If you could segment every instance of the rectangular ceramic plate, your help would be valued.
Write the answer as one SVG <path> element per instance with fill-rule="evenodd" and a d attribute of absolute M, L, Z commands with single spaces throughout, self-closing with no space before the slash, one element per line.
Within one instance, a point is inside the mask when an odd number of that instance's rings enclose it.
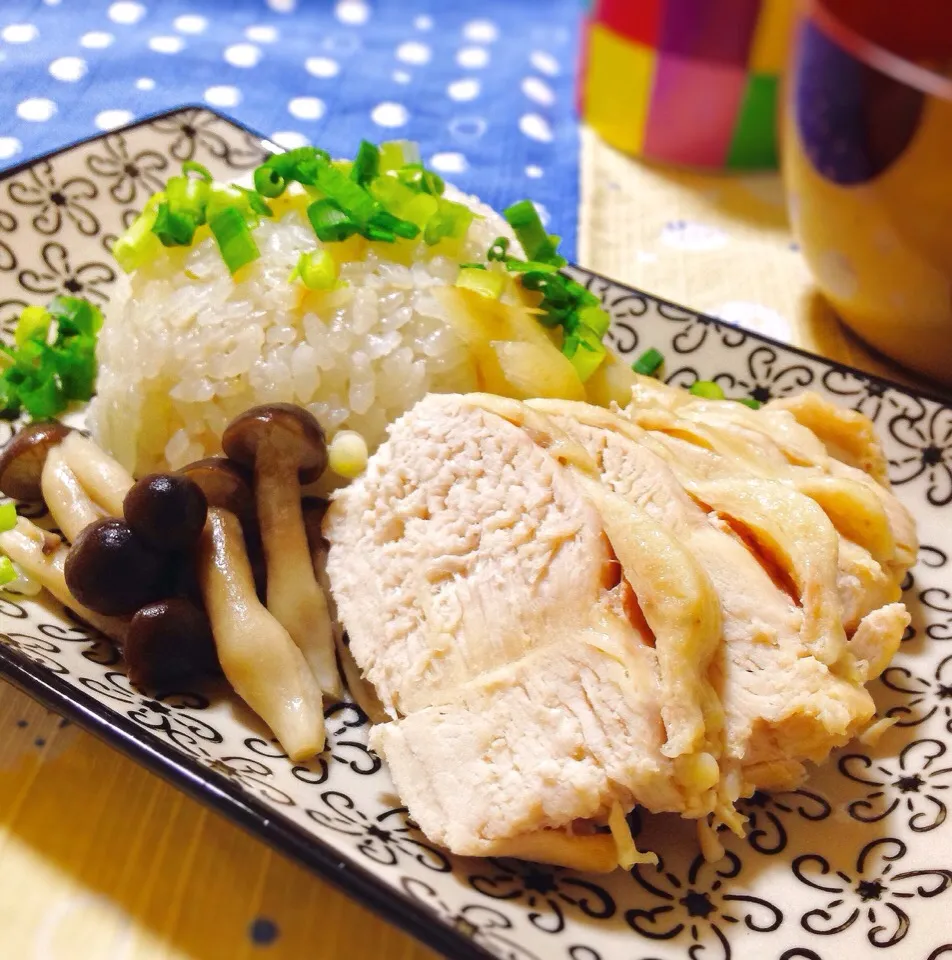
<path fill-rule="evenodd" d="M 895 663 L 872 688 L 881 710 L 900 719 L 874 748 L 854 743 L 838 753 L 802 790 L 770 797 L 757 795 L 742 805 L 752 825 L 746 842 L 727 837 L 728 857 L 714 866 L 699 860 L 692 828 L 674 818 L 632 817 L 641 845 L 661 852 L 664 864 L 600 878 L 518 862 L 453 858 L 432 847 L 408 822 L 385 769 L 366 747 L 367 721 L 355 707 L 341 704 L 328 710 L 329 750 L 313 763 L 292 766 L 260 723 L 223 691 L 183 692 L 156 698 L 128 684 L 117 649 L 52 606 L 1 598 L 0 675 L 341 887 L 436 949 L 454 958 L 597 960 L 730 960 L 824 960 L 883 956 L 914 960 L 952 959 L 952 818 L 946 817 L 952 783 L 952 568 L 952 409 L 932 400 L 580 271 L 575 271 L 613 314 L 612 346 L 626 357 L 654 345 L 666 355 L 669 381 L 686 386 L 697 377 L 717 380 L 730 396 L 777 397 L 810 388 L 873 418 L 885 443 L 893 481 L 918 520 L 924 546 L 905 593 L 914 621 Z M 7 172 L 0 181 L 0 318 L 7 335 L 21 306 L 65 292 L 107 302 L 117 272 L 108 252 L 111 240 L 182 161 L 194 158 L 224 178 L 240 176 L 261 160 L 269 146 L 253 133 L 201 108 L 184 108 L 65 149 Z"/>

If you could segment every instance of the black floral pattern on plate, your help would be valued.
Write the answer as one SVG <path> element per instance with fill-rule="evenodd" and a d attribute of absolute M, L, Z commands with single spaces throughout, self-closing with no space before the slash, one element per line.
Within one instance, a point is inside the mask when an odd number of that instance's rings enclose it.
<path fill-rule="evenodd" d="M 351 797 L 338 791 L 327 791 L 320 794 L 325 810 L 309 809 L 305 813 L 314 821 L 337 832 L 359 838 L 355 849 L 365 857 L 383 866 L 393 866 L 405 857 L 433 871 L 448 873 L 451 869 L 450 862 L 443 852 L 423 841 L 421 834 L 407 822 L 406 809 L 402 807 L 388 809 L 374 816 L 362 812 Z"/>
<path fill-rule="evenodd" d="M 482 904 L 468 904 L 457 910 L 452 909 L 431 885 L 417 878 L 402 877 L 400 883 L 402 890 L 411 898 L 421 903 L 441 920 L 472 942 L 485 948 L 501 960 L 542 960 L 538 956 L 511 939 L 511 934 L 514 929 L 513 921 L 502 912 Z"/>
<path fill-rule="evenodd" d="M 47 270 L 41 271 L 26 269 L 20 271 L 19 280 L 22 287 L 31 293 L 48 297 L 64 294 L 104 302 L 109 299 L 107 290 L 116 278 L 116 271 L 110 266 L 101 262 L 86 262 L 74 267 L 73 262 L 65 246 L 55 241 L 43 245 L 41 256 Z"/>
<path fill-rule="evenodd" d="M 945 730 L 952 735 L 952 653 L 938 663 L 932 678 L 915 674 L 908 668 L 900 666 L 888 667 L 882 675 L 881 682 L 888 689 L 909 696 L 905 703 L 892 706 L 886 711 L 886 716 L 898 718 L 897 727 L 910 727 L 919 726 L 937 715 L 946 719 Z"/>
<path fill-rule="evenodd" d="M 952 758 L 947 757 L 947 746 L 939 740 L 929 738 L 911 742 L 901 749 L 896 762 L 875 760 L 863 754 L 847 754 L 840 757 L 838 764 L 840 772 L 853 781 L 871 788 L 863 798 L 850 802 L 847 808 L 853 818 L 868 824 L 882 820 L 898 809 L 908 812 L 908 828 L 920 834 L 935 829 L 945 822 L 947 814 L 947 792 L 952 786 Z"/>
<path fill-rule="evenodd" d="M 709 863 L 701 856 L 695 857 L 683 879 L 666 869 L 663 858 L 654 866 L 636 865 L 631 873 L 644 890 L 663 901 L 661 905 L 649 908 L 633 908 L 626 911 L 625 918 L 630 927 L 641 935 L 654 940 L 672 940 L 687 934 L 692 942 L 687 953 L 692 960 L 708 959 L 731 960 L 733 950 L 726 934 L 736 924 L 743 923 L 747 932 L 770 933 L 781 926 L 785 917 L 780 908 L 764 899 L 750 894 L 730 892 L 742 888 L 732 883 L 741 873 L 743 865 L 738 855 L 729 850 L 718 864 Z"/>
<path fill-rule="evenodd" d="M 802 788 L 773 794 L 757 791 L 750 797 L 740 801 L 739 808 L 748 819 L 747 832 L 747 841 L 754 850 L 765 855 L 775 855 L 787 848 L 788 840 L 787 821 L 805 820 L 811 822 L 819 822 L 829 817 L 832 811 L 830 803 L 817 793 Z"/>
<path fill-rule="evenodd" d="M 906 856 L 908 849 L 904 842 L 895 838 L 880 838 L 867 843 L 858 854 L 853 872 L 835 869 L 825 857 L 818 854 L 805 854 L 793 860 L 792 869 L 797 879 L 812 888 L 834 896 L 821 906 L 806 911 L 800 918 L 801 927 L 812 933 L 827 936 L 843 932 L 858 922 L 865 926 L 867 940 L 875 947 L 890 947 L 900 942 L 909 932 L 911 921 L 908 911 L 914 908 L 916 898 L 930 899 L 945 893 L 952 885 L 952 871 L 943 867 L 894 872 L 895 865 Z"/>
<path fill-rule="evenodd" d="M 234 130 L 223 131 L 221 118 L 207 111 L 198 108 L 184 110 L 155 120 L 152 125 L 155 130 L 172 136 L 168 148 L 171 158 L 180 162 L 196 159 L 197 155 L 204 152 L 235 169 L 247 169 L 258 165 L 267 154 L 260 141 L 245 134 L 236 139 Z"/>
<path fill-rule="evenodd" d="M 671 346 L 677 354 L 692 354 L 704 347 L 710 337 L 716 337 L 723 346 L 733 349 L 739 348 L 748 342 L 748 334 L 739 328 L 664 302 L 655 302 L 657 313 L 663 320 L 678 326 L 678 330 L 671 338 Z"/>
<path fill-rule="evenodd" d="M 199 748 L 204 744 L 219 744 L 223 742 L 223 735 L 208 723 L 195 716 L 193 712 L 208 709 L 209 701 L 203 694 L 189 692 L 172 692 L 152 697 L 133 686 L 123 672 L 107 671 L 100 677 L 80 677 L 79 682 L 84 689 L 100 697 L 120 704 L 124 714 L 139 725 L 166 739 L 191 755 L 200 755 Z"/>
<path fill-rule="evenodd" d="M 17 266 L 17 259 L 13 250 L 6 241 L 0 238 L 0 272 L 9 272 L 15 270 Z M 17 222 L 13 214 L 5 210 L 0 210 L 0 233 L 14 234 L 17 229 Z"/>
<path fill-rule="evenodd" d="M 20 206 L 38 208 L 32 218 L 33 227 L 43 235 L 50 236 L 59 232 L 65 219 L 71 221 L 80 233 L 88 237 L 96 236 L 100 228 L 99 221 L 89 208 L 98 195 L 98 191 L 93 181 L 80 177 L 72 177 L 62 182 L 58 182 L 48 161 L 41 161 L 28 169 L 22 179 L 12 181 L 8 187 L 8 194 L 12 202 Z"/>
<path fill-rule="evenodd" d="M 890 478 L 894 485 L 902 485 L 923 477 L 926 483 L 926 497 L 933 506 L 942 507 L 952 502 L 952 409 L 935 405 L 930 413 L 920 400 L 917 412 L 900 414 L 888 420 L 888 430 L 891 437 L 902 449 L 898 455 L 889 457 Z"/>
<path fill-rule="evenodd" d="M 789 363 L 786 357 L 782 359 L 776 348 L 768 346 L 760 346 L 751 351 L 747 358 L 747 373 L 740 375 L 725 373 L 715 375 L 714 380 L 724 388 L 727 395 L 734 397 L 744 395 L 765 404 L 773 399 L 798 393 L 810 387 L 815 379 L 815 373 L 811 367 L 803 363 Z"/>
<path fill-rule="evenodd" d="M 558 933 L 565 928 L 565 907 L 576 910 L 586 917 L 599 920 L 611 918 L 616 912 L 614 900 L 606 890 L 592 882 L 568 871 L 549 866 L 514 860 L 489 858 L 486 863 L 492 872 L 471 875 L 468 879 L 471 886 L 479 892 L 494 899 L 524 902 L 529 909 L 528 918 L 535 927 L 548 933 Z"/>
<path fill-rule="evenodd" d="M 882 383 L 847 370 L 832 368 L 824 372 L 821 382 L 824 388 L 838 399 L 847 403 L 854 409 L 865 415 L 875 422 L 887 417 L 912 410 L 916 405 L 912 398 Z"/>
<path fill-rule="evenodd" d="M 166 157 L 152 149 L 143 149 L 136 152 L 131 152 L 124 134 L 110 134 L 100 142 L 104 152 L 90 154 L 86 159 L 86 164 L 91 173 L 108 181 L 109 194 L 116 203 L 124 205 L 146 200 L 155 192 L 164 188 L 169 163 Z"/>

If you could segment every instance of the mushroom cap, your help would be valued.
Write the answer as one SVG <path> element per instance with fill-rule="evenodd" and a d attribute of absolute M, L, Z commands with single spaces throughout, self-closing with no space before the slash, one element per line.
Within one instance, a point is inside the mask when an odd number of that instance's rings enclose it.
<path fill-rule="evenodd" d="M 152 688 L 161 687 L 213 673 L 218 669 L 218 660 L 211 630 L 206 613 L 186 598 L 172 597 L 143 606 L 137 611 L 130 621 L 123 647 L 123 654 L 128 668 L 129 678 L 134 684 Z"/>
<path fill-rule="evenodd" d="M 186 477 L 197 485 L 205 495 L 208 507 L 217 507 L 235 514 L 242 521 L 243 527 L 247 523 L 253 524 L 255 511 L 254 498 L 248 474 L 236 461 L 221 456 L 212 456 L 189 464 L 178 470 L 177 474 Z"/>
<path fill-rule="evenodd" d="M 190 549 L 197 541 L 205 524 L 207 509 L 207 499 L 201 487 L 188 476 L 179 474 L 151 474 L 140 479 L 132 486 L 124 498 L 123 511 L 126 521 L 138 537 L 151 548 L 160 552 L 171 552 Z"/>
<path fill-rule="evenodd" d="M 318 479 L 327 466 L 327 447 L 324 431 L 315 417 L 302 407 L 286 403 L 276 403 L 254 407 L 239 415 L 228 425 L 222 437 L 222 447 L 228 457 L 249 466 L 254 466 L 260 443 L 266 439 L 273 445 L 279 445 L 279 449 L 292 455 L 298 464 L 300 482 L 306 484 Z"/>
<path fill-rule="evenodd" d="M 124 520 L 110 517 L 95 521 L 86 527 L 71 546 L 64 565 L 64 577 L 71 594 L 82 604 L 97 613 L 109 616 L 128 614 L 157 599 L 164 593 L 166 574 L 164 559 L 146 547 L 134 534 Z"/>
<path fill-rule="evenodd" d="M 34 422 L 17 431 L 0 453 L 0 493 L 17 500 L 36 501 L 42 500 L 41 477 L 48 452 L 65 438 L 72 429 L 56 420 Z"/>

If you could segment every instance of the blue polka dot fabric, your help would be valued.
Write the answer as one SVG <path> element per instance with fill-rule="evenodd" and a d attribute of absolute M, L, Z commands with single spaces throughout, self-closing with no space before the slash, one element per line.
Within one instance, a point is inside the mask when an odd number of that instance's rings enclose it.
<path fill-rule="evenodd" d="M 551 230 L 563 236 L 565 253 L 574 254 L 578 197 L 578 135 L 573 100 L 581 0 L 264 0 L 4 0 L 0 5 L 0 166 L 8 166 L 76 140 L 185 103 L 205 103 L 289 147 L 316 143 L 337 155 L 352 155 L 360 139 L 417 139 L 425 160 L 452 182 L 499 208 L 527 196 L 536 202 Z"/>

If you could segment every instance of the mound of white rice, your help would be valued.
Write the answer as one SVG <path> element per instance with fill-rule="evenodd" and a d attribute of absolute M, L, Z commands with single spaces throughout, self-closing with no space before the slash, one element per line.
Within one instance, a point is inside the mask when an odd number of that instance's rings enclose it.
<path fill-rule="evenodd" d="M 327 308 L 314 313 L 301 310 L 301 285 L 288 279 L 301 253 L 318 245 L 303 213 L 293 210 L 274 220 L 264 218 L 254 234 L 262 255 L 234 281 L 211 237 L 190 249 L 172 249 L 122 282 L 107 309 L 99 339 L 97 395 L 90 405 L 88 422 L 97 441 L 136 475 L 182 465 L 220 451 L 219 439 L 227 423 L 240 412 L 260 403 L 282 401 L 300 404 L 314 414 L 330 436 L 343 428 L 361 432 L 372 450 L 383 438 L 386 426 L 429 391 L 463 392 L 477 388 L 469 353 L 446 319 L 445 308 L 431 293 L 434 287 L 454 284 L 460 262 L 482 260 L 496 236 L 512 234 L 504 219 L 480 202 L 447 187 L 447 197 L 469 204 L 477 213 L 457 259 L 436 254 L 420 240 L 410 266 L 387 258 L 388 244 L 375 244 L 363 260 L 343 264 L 340 277 L 348 284 L 328 297 Z"/>

